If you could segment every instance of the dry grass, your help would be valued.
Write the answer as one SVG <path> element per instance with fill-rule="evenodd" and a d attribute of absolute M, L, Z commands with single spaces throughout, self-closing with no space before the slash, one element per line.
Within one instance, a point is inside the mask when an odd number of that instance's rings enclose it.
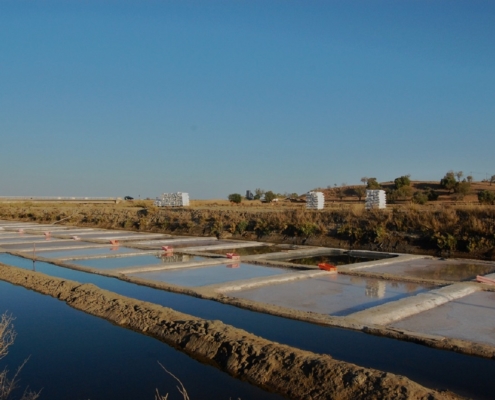
<path fill-rule="evenodd" d="M 159 362 L 158 363 L 163 370 L 175 380 L 178 382 L 179 386 L 176 386 L 177 389 L 182 396 L 183 400 L 190 400 L 189 396 L 186 389 L 180 379 L 178 378 L 168 370 Z M 155 398 L 155 400 L 167 400 L 168 398 L 168 394 L 164 395 L 161 395 L 158 390 L 159 389 L 156 389 Z"/>
<path fill-rule="evenodd" d="M 4 358 L 8 353 L 9 348 L 13 345 L 16 335 L 13 324 L 14 317 L 5 313 L 0 318 L 0 359 Z M 9 371 L 7 368 L 0 372 L 0 400 L 8 400 L 13 398 L 13 393 L 19 386 L 19 376 L 28 359 L 26 359 L 17 369 L 12 378 L 8 377 Z M 39 398 L 41 392 L 34 392 L 26 388 L 24 391 L 20 400 L 35 400 Z"/>
<path fill-rule="evenodd" d="M 305 204 L 286 202 L 267 204 L 256 201 L 244 201 L 238 205 L 222 200 L 193 200 L 191 207 L 179 208 L 161 208 L 153 206 L 151 201 L 126 202 L 115 205 L 79 205 L 62 203 L 52 204 L 32 203 L 0 204 L 0 218 L 7 219 L 85 226 L 204 236 L 215 235 L 265 239 L 270 235 L 278 235 L 284 238 L 302 241 L 310 238 L 320 238 L 322 244 L 335 240 L 338 244 L 358 247 L 379 245 L 381 249 L 392 250 L 402 243 L 427 250 L 456 251 L 483 258 L 495 256 L 495 206 L 466 203 L 432 202 L 423 206 L 410 203 L 389 205 L 386 210 L 365 211 L 363 202 L 327 202 L 324 210 L 305 210 Z M 408 251 L 403 245 L 401 251 Z"/>

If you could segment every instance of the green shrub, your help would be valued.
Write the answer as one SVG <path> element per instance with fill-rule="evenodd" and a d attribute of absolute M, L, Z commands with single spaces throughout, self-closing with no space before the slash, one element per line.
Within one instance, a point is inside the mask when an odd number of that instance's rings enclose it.
<path fill-rule="evenodd" d="M 469 182 L 462 181 L 464 182 L 457 182 L 454 187 L 454 194 L 455 192 L 457 198 L 462 200 L 465 196 L 469 194 L 471 190 L 471 186 Z"/>
<path fill-rule="evenodd" d="M 416 191 L 413 196 L 412 199 L 412 200 L 414 203 L 423 205 L 427 203 L 429 199 L 428 198 L 427 194 L 423 193 L 425 192 Z"/>
<path fill-rule="evenodd" d="M 242 197 L 241 195 L 237 193 L 233 193 L 228 196 L 228 200 L 232 202 L 237 204 L 241 203 L 242 199 Z"/>
<path fill-rule="evenodd" d="M 426 187 L 423 193 L 428 197 L 428 201 L 435 201 L 437 200 L 439 196 L 437 192 L 436 192 L 432 189 L 428 187 Z"/>
<path fill-rule="evenodd" d="M 249 222 L 244 220 L 239 221 L 236 226 L 236 231 L 240 234 L 241 234 L 248 228 Z"/>
<path fill-rule="evenodd" d="M 372 177 L 373 178 L 368 178 L 367 183 L 367 189 L 373 190 L 376 189 L 380 189 L 381 187 L 379 183 L 378 183 L 376 178 Z"/>
<path fill-rule="evenodd" d="M 410 180 L 410 175 L 406 175 L 395 179 L 394 181 L 395 187 L 398 190 L 406 186 L 410 186 L 411 181 Z"/>
<path fill-rule="evenodd" d="M 264 201 L 268 203 L 269 203 L 275 199 L 276 198 L 276 194 L 275 193 L 271 191 L 266 191 L 264 195 Z"/>
<path fill-rule="evenodd" d="M 478 192 L 478 199 L 481 205 L 482 204 L 486 204 L 491 205 L 495 204 L 495 192 L 485 190 Z"/>
<path fill-rule="evenodd" d="M 446 188 L 449 192 L 453 191 L 457 183 L 454 172 L 452 170 L 448 172 L 447 172 L 440 182 L 441 187 Z"/>

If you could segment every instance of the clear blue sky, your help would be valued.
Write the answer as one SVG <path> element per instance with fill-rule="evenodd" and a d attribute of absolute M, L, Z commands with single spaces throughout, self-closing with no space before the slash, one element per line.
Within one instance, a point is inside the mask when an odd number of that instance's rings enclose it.
<path fill-rule="evenodd" d="M 373 176 L 382 182 L 407 173 L 417 180 L 439 180 L 448 169 L 461 170 L 479 180 L 495 173 L 495 1 L 468 0 L 312 1 L 270 0 L 116 1 L 1 1 L 0 11 L 0 195 L 129 196 L 154 197 L 163 192 L 185 191 L 193 198 L 224 198 L 230 193 L 259 188 L 281 192 L 302 192 L 321 186 L 359 183 L 362 176 Z"/>

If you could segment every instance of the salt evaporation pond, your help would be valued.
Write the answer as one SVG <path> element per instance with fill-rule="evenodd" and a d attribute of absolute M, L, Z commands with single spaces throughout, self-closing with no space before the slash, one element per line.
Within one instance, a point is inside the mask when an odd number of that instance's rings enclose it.
<path fill-rule="evenodd" d="M 495 263 L 487 263 L 463 260 L 447 259 L 431 260 L 433 259 L 420 259 L 400 263 L 381 266 L 375 266 L 368 269 L 369 271 L 421 278 L 424 279 L 430 279 L 454 281 L 463 281 L 476 278 L 477 275 L 484 275 L 495 272 Z"/>
<path fill-rule="evenodd" d="M 84 256 L 94 256 L 92 255 L 111 256 L 116 254 L 137 253 L 141 252 L 141 250 L 125 247 L 101 247 L 78 249 L 71 250 L 51 251 L 45 251 L 38 253 L 40 256 L 48 258 L 66 258 Z"/>
<path fill-rule="evenodd" d="M 250 311 L 212 301 L 205 300 L 134 284 L 107 277 L 68 269 L 42 262 L 36 262 L 35 267 L 37 271 L 53 276 L 85 283 L 93 283 L 99 287 L 122 295 L 157 304 L 206 319 L 216 319 L 273 341 L 317 353 L 329 354 L 336 359 L 354 363 L 363 367 L 374 368 L 406 376 L 428 387 L 448 389 L 460 395 L 478 399 L 492 399 L 495 391 L 495 361 L 431 348 L 408 342 L 370 335 L 354 331 L 322 326 Z M 31 270 L 33 266 L 32 260 L 0 253 L 0 262 Z M 28 308 L 29 302 L 22 302 L 24 308 Z M 244 400 L 248 397 L 236 394 Z"/>
<path fill-rule="evenodd" d="M 218 250 L 208 250 L 209 253 L 225 255 L 227 253 L 236 253 L 242 256 L 257 255 L 264 254 L 268 254 L 276 252 L 282 252 L 283 248 L 275 246 L 252 246 L 248 247 L 230 248 Z"/>
<path fill-rule="evenodd" d="M 431 290 L 432 286 L 394 281 L 381 280 L 336 274 L 330 274 L 326 276 L 322 276 L 275 285 L 237 291 L 233 292 L 232 296 L 295 309 L 337 316 L 343 316 L 372 307 L 426 291 Z"/>
<path fill-rule="evenodd" d="M 270 276 L 292 272 L 287 269 L 261 266 L 251 264 L 239 263 L 241 264 L 227 265 L 207 266 L 190 268 L 140 273 L 133 273 L 128 275 L 151 280 L 165 282 L 177 285 L 193 287 L 210 285 L 238 280 Z"/>
<path fill-rule="evenodd" d="M 308 257 L 294 258 L 287 260 L 287 262 L 298 264 L 316 266 L 320 263 L 327 263 L 338 266 L 339 265 L 344 265 L 377 260 L 380 258 L 363 257 L 353 256 L 346 254 L 339 254 L 331 253 L 333 254 L 313 256 Z M 385 258 L 390 258 L 388 257 L 382 257 Z"/>
<path fill-rule="evenodd" d="M 152 265 L 162 265 L 179 262 L 191 261 L 202 261 L 208 259 L 205 257 L 193 256 L 178 254 L 165 255 L 161 252 L 157 252 L 157 255 L 144 255 L 113 258 L 104 258 L 81 260 L 74 261 L 74 263 L 83 266 L 99 269 L 117 269 L 137 266 Z"/>

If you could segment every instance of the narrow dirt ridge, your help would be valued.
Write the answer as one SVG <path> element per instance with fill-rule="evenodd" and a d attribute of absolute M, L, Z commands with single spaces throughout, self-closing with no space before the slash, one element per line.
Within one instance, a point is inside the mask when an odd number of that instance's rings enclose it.
<path fill-rule="evenodd" d="M 0 264 L 0 279 L 64 301 L 71 307 L 102 318 L 129 329 L 145 333 L 178 349 L 203 362 L 210 363 L 233 376 L 242 379 L 267 390 L 276 392 L 293 399 L 450 399 L 460 398 L 450 393 L 439 392 L 426 388 L 404 377 L 335 360 L 327 355 L 321 355 L 272 342 L 218 321 L 204 320 L 151 303 L 128 298 L 100 288 L 92 284 L 85 284 L 53 277 L 40 273 Z"/>

